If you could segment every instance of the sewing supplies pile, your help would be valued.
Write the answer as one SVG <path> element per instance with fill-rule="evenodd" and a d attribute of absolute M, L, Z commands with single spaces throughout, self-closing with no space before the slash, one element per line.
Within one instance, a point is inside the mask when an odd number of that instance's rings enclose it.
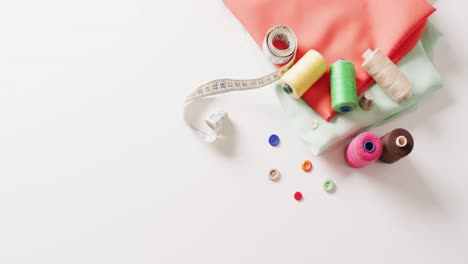
<path fill-rule="evenodd" d="M 186 97 L 184 108 L 184 119 L 189 127 L 205 142 L 214 142 L 222 131 L 229 114 L 220 108 L 208 116 L 205 122 L 209 130 L 197 128 L 186 120 L 191 103 L 203 98 L 230 92 L 257 89 L 276 82 L 275 87 L 280 103 L 307 146 L 315 155 L 319 155 L 336 145 L 350 141 L 344 152 L 344 160 L 352 168 L 362 168 L 378 160 L 384 163 L 393 163 L 410 154 L 414 145 L 413 137 L 407 130 L 398 128 L 381 137 L 370 132 L 356 133 L 394 119 L 414 108 L 425 95 L 442 86 L 440 78 L 425 50 L 422 41 L 424 32 L 429 30 L 428 17 L 436 10 L 425 0 L 224 0 L 225 4 L 262 49 L 266 59 L 279 68 L 263 77 L 251 79 L 218 79 L 199 86 Z M 329 179 L 322 184 L 325 191 L 332 193 L 336 185 Z M 269 171 L 268 178 L 273 181 L 279 181 L 280 173 L 276 168 Z M 269 144 L 276 147 L 281 140 L 274 134 L 269 137 Z M 307 172 L 313 168 L 309 160 L 303 162 L 302 169 Z M 296 192 L 294 196 L 297 201 L 302 200 L 302 193 Z"/>

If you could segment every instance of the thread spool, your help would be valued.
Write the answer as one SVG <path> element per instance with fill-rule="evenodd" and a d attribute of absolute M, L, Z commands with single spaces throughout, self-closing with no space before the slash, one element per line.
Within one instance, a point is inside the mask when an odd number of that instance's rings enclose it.
<path fill-rule="evenodd" d="M 386 134 L 381 138 L 383 149 L 382 155 L 380 156 L 379 160 L 385 163 L 393 163 L 410 154 L 414 146 L 414 140 L 411 134 L 407 130 L 400 128 L 393 130 Z"/>
<path fill-rule="evenodd" d="M 409 80 L 388 57 L 384 54 L 378 49 L 373 51 L 369 49 L 361 56 L 365 59 L 362 66 L 372 77 L 380 87 L 382 87 L 385 91 L 394 101 L 399 102 L 406 99 L 409 99 L 412 95 L 411 88 L 412 90 L 412 84 Z"/>
<path fill-rule="evenodd" d="M 367 91 L 362 95 L 362 96 L 359 101 L 360 108 L 365 111 L 369 111 L 372 107 L 373 105 L 373 101 L 375 97 L 374 96 L 371 92 Z"/>
<path fill-rule="evenodd" d="M 355 73 L 355 68 L 353 63 L 349 61 L 343 60 L 339 60 L 331 65 L 330 70 L 330 77 L 331 93 L 332 107 L 335 112 L 345 113 L 351 111 L 355 109 L 357 105 L 357 93 Z"/>
<path fill-rule="evenodd" d="M 356 168 L 361 168 L 367 166 L 376 160 L 381 156 L 382 150 L 382 142 L 378 136 L 370 132 L 364 132 L 359 135 L 352 140 L 347 146 L 345 150 L 345 159 L 350 166 Z"/>
<path fill-rule="evenodd" d="M 309 50 L 302 58 L 293 65 L 291 69 L 286 72 L 280 79 L 280 83 L 283 88 L 285 92 L 295 99 L 299 99 L 327 70 L 327 66 L 326 62 L 324 58 L 321 54 L 314 50 Z"/>

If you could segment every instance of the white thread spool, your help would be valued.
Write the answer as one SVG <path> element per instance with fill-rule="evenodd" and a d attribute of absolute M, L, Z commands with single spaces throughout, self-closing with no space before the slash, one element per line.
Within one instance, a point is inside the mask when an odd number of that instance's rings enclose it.
<path fill-rule="evenodd" d="M 327 68 L 327 64 L 324 58 L 321 54 L 314 50 L 309 50 L 296 64 L 281 77 L 280 82 L 284 89 L 286 93 L 290 94 L 291 97 L 298 99 L 326 72 Z"/>
<path fill-rule="evenodd" d="M 365 59 L 362 66 L 368 73 L 375 80 L 378 85 L 382 87 L 385 91 L 394 101 L 398 102 L 402 100 L 409 99 L 412 95 L 411 88 L 412 90 L 412 84 L 409 80 L 388 57 L 384 54 L 378 49 L 373 51 L 369 49 L 361 56 Z"/>

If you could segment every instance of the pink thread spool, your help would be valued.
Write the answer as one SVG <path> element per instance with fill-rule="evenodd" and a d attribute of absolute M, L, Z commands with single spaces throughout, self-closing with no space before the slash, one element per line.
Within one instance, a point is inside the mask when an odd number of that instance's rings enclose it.
<path fill-rule="evenodd" d="M 352 140 L 348 145 L 345 150 L 345 158 L 348 164 L 352 167 L 357 168 L 361 168 L 366 166 L 370 164 L 379 158 L 382 153 L 382 142 L 378 136 L 370 132 L 364 132 L 359 135 Z"/>

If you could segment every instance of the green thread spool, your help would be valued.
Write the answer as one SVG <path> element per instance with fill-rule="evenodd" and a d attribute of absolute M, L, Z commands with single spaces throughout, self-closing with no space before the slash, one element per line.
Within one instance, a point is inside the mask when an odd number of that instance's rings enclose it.
<path fill-rule="evenodd" d="M 349 61 L 344 60 L 340 60 L 331 65 L 330 70 L 330 74 L 332 107 L 335 112 L 345 113 L 354 110 L 357 106 L 357 93 L 355 73 L 355 68 L 353 63 Z"/>

